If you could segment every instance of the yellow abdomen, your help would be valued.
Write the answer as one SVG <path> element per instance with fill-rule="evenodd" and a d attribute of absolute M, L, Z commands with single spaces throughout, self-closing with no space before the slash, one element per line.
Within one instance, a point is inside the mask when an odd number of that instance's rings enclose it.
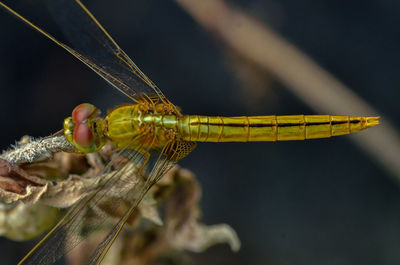
<path fill-rule="evenodd" d="M 178 140 L 201 142 L 248 142 L 271 141 L 300 140 L 320 138 L 325 138 L 357 132 L 379 124 L 379 117 L 357 117 L 324 115 L 252 116 L 229 117 L 211 116 L 162 114 L 157 112 L 149 113 L 140 112 L 137 105 L 125 105 L 117 108 L 110 112 L 104 120 L 104 135 L 119 146 L 127 144 L 139 135 L 141 141 L 149 141 L 154 145 L 162 145 L 171 140 L 171 135 L 175 135 Z"/>
<path fill-rule="evenodd" d="M 228 142 L 271 141 L 299 140 L 321 138 L 347 134 L 360 131 L 367 128 L 379 124 L 379 117 L 356 117 L 342 116 L 320 115 L 261 116 L 224 117 L 214 116 L 216 117 L 206 116 L 188 115 L 180 118 L 178 124 L 179 131 L 182 138 L 187 141 L 212 142 Z"/>

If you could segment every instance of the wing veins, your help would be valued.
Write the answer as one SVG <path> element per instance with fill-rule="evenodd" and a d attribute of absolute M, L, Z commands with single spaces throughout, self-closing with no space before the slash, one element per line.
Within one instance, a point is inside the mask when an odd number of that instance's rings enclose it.
<path fill-rule="evenodd" d="M 2 2 L 0 0 L 0 7 L 2 7 L 8 12 L 58 45 L 66 50 L 85 64 L 123 94 L 132 100 L 138 103 L 140 101 L 141 93 L 146 94 L 151 98 L 153 98 L 153 94 L 163 101 L 164 101 L 165 97 L 159 88 L 146 76 L 126 54 L 93 15 L 79 0 L 75 0 L 76 3 L 82 11 L 86 14 L 89 21 L 86 22 L 89 27 L 97 27 L 103 35 L 99 37 L 105 37 L 109 42 L 92 37 L 92 40 L 96 40 L 101 47 L 105 47 L 105 49 L 111 51 L 115 59 L 116 59 L 122 64 L 118 64 L 126 71 L 132 74 L 141 80 L 145 86 L 153 92 L 150 93 L 145 90 L 141 90 L 140 86 L 132 87 L 121 80 L 124 79 L 129 79 L 132 83 L 137 83 L 138 81 L 132 78 L 127 75 L 121 78 L 116 77 L 108 72 L 86 56 L 64 43 L 55 38 L 55 37 L 27 19 L 17 12 Z M 93 26 L 90 22 L 94 22 Z M 118 63 L 114 61 L 113 63 Z M 140 92 L 139 94 L 136 90 Z"/>
<path fill-rule="evenodd" d="M 42 263 L 50 258 L 50 255 L 57 253 L 62 244 L 58 244 L 56 249 L 52 249 L 55 253 L 46 252 L 45 256 L 37 257 L 43 249 L 46 244 L 50 244 L 48 240 L 52 240 L 60 235 L 61 236 L 65 236 L 69 232 L 73 231 L 77 229 L 80 223 L 76 220 L 83 211 L 91 203 L 100 201 L 104 196 L 106 194 L 101 194 L 101 192 L 105 192 L 104 188 L 110 184 L 119 180 L 121 175 L 122 177 L 128 167 L 123 166 L 122 170 L 116 170 L 112 175 L 107 178 L 105 182 L 100 185 L 97 190 L 85 198 L 72 208 L 66 214 L 57 224 L 27 255 L 18 263 L 19 265 L 26 264 L 38 264 L 34 262 L 39 258 L 41 262 L 39 264 L 52 264 L 50 263 Z M 55 254 L 54 261 L 58 260 L 59 258 L 67 253 L 75 247 L 80 242 L 74 242 L 77 244 L 74 246 L 70 246 L 70 250 L 62 250 L 63 254 L 58 257 Z M 135 151 L 128 159 L 133 161 L 141 154 Z M 114 166 L 119 165 L 112 162 L 114 161 L 110 161 L 105 168 L 104 172 Z M 126 149 L 118 151 L 118 154 L 122 154 Z M 122 163 L 121 161 L 118 162 Z"/>
<path fill-rule="evenodd" d="M 99 244 L 94 253 L 87 264 L 90 265 L 99 265 L 104 258 L 121 231 L 128 219 L 136 209 L 150 188 L 169 170 L 168 166 L 172 166 L 176 162 L 169 160 L 170 156 L 163 157 L 163 155 L 168 155 L 167 151 L 169 147 L 173 145 L 173 141 L 164 146 L 154 166 L 141 191 L 139 196 L 135 200 L 132 205 L 122 218 L 118 222 L 112 229 L 103 241 Z"/>

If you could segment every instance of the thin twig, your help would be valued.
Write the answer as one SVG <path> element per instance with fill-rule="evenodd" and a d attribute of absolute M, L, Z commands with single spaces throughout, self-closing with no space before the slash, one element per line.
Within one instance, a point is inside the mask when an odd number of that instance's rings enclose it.
<path fill-rule="evenodd" d="M 376 115 L 380 113 L 350 90 L 351 89 L 338 80 L 294 46 L 280 36 L 265 24 L 261 24 L 242 12 L 230 6 L 221 0 L 204 0 L 200 1 L 184 0 L 176 0 L 198 23 L 214 34 L 220 41 L 234 50 L 245 59 L 258 65 L 275 76 L 279 80 L 293 93 L 316 111 L 321 113 L 355 115 Z M 397 181 L 400 181 L 400 165 L 398 157 L 400 157 L 400 137 L 392 124 L 385 117 L 381 117 L 382 124 L 367 132 L 351 136 L 351 139 L 367 152 L 370 156 L 381 164 L 389 172 L 395 176 Z"/>

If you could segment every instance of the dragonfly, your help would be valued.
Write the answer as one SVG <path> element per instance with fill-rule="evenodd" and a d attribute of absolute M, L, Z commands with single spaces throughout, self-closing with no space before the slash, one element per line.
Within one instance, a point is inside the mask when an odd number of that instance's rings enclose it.
<path fill-rule="evenodd" d="M 105 117 L 101 117 L 99 109 L 88 103 L 80 104 L 72 111 L 72 115 L 64 120 L 64 136 L 82 154 L 97 152 L 107 143 L 111 143 L 117 152 L 138 167 L 137 173 L 145 179 L 144 185 L 137 191 L 126 192 L 125 198 L 129 203 L 129 207 L 99 244 L 86 264 L 100 264 L 120 232 L 147 192 L 168 170 L 194 150 L 197 142 L 267 142 L 324 138 L 357 132 L 379 124 L 379 117 L 342 116 L 326 115 L 250 116 L 227 117 L 219 116 L 184 115 L 138 67 L 119 46 L 89 10 L 78 0 L 52 0 L 47 2 L 48 8 L 70 43 L 61 42 L 42 28 L 27 19 L 8 5 L 0 1 L 0 6 L 9 13 L 76 57 L 104 79 L 113 87 L 129 98 L 131 103 L 118 106 L 111 110 Z M 74 205 L 48 234 L 21 260 L 19 264 L 54 264 L 88 236 L 82 234 L 78 236 L 85 210 L 88 206 L 101 203 L 110 186 L 122 181 L 129 184 L 128 168 L 121 162 L 110 162 L 105 171 L 112 167 L 120 169 L 105 179 L 100 187 Z M 78 235 L 64 243 L 66 235 Z M 98 223 L 103 224 L 105 217 L 100 215 Z M 115 209 L 120 206 L 116 202 Z"/>

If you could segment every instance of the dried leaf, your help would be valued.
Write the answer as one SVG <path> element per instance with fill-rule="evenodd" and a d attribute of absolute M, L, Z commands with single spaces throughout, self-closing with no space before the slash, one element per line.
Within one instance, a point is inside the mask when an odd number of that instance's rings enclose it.
<path fill-rule="evenodd" d="M 24 240 L 38 236 L 51 227 L 57 219 L 58 210 L 52 207 L 68 208 L 84 197 L 101 188 L 107 191 L 96 204 L 89 203 L 84 220 L 80 225 L 83 229 L 99 222 L 99 218 L 107 218 L 106 222 L 81 243 L 80 247 L 69 253 L 66 257 L 75 264 L 85 264 L 87 255 L 107 233 L 107 229 L 124 215 L 130 204 L 130 200 L 135 199 L 144 184 L 144 179 L 136 175 L 138 166 L 129 162 L 126 158 L 112 151 L 111 145 L 107 145 L 99 152 L 93 154 L 81 155 L 60 152 L 54 153 L 57 148 L 54 144 L 49 152 L 41 149 L 39 155 L 31 153 L 26 157 L 19 151 L 15 154 L 9 150 L 3 157 L 18 157 L 17 161 L 25 161 L 33 157 L 38 157 L 39 161 L 24 162 L 15 164 L 0 159 L 0 200 L 8 203 L 15 202 L 11 205 L 0 204 L 0 234 L 15 240 Z M 148 192 L 135 212 L 128 219 L 127 224 L 103 264 L 150 264 L 167 253 L 174 253 L 174 257 L 178 257 L 181 249 L 199 252 L 217 243 L 228 243 L 235 252 L 241 246 L 236 234 L 227 224 L 207 226 L 199 222 L 200 213 L 199 204 L 202 189 L 191 172 L 177 166 L 172 169 Z M 125 161 L 124 172 L 118 176 L 118 182 L 107 182 L 121 166 L 114 161 Z M 21 144 L 23 148 L 44 147 L 42 139 L 36 143 L 30 140 Z M 108 172 L 103 172 L 110 160 L 115 162 Z M 165 215 L 161 218 L 158 209 L 165 206 Z M 54 155 L 51 159 L 44 159 L 48 153 Z M 62 142 L 59 138 L 56 142 Z"/>
<path fill-rule="evenodd" d="M 178 249 L 182 249 L 187 250 L 194 252 L 202 252 L 208 248 L 214 245 L 218 244 L 225 243 L 229 244 L 232 250 L 236 252 L 240 249 L 240 241 L 235 231 L 230 226 L 226 224 L 222 224 L 207 226 L 200 223 L 194 222 L 186 225 L 185 228 L 180 230 L 179 233 L 171 234 L 170 233 L 169 240 L 172 246 Z"/>
<path fill-rule="evenodd" d="M 36 202 L 41 195 L 47 190 L 47 183 L 39 178 L 28 175 L 25 171 L 3 159 L 0 159 L 0 200 L 6 203 L 11 203 L 20 200 L 26 203 L 32 203 Z"/>
<path fill-rule="evenodd" d="M 188 250 L 195 252 L 201 252 L 213 245 L 221 243 L 228 243 L 233 251 L 238 251 L 240 247 L 240 242 L 238 237 L 234 230 L 229 225 L 223 224 L 208 226 L 198 222 L 199 216 L 199 201 L 201 193 L 201 189 L 194 176 L 189 170 L 180 170 L 175 177 L 174 190 L 167 201 L 166 220 L 166 228 L 167 238 L 173 248 Z"/>
<path fill-rule="evenodd" d="M 59 218 L 59 210 L 39 203 L 33 204 L 26 204 L 19 202 L 12 205 L 8 205 L 0 204 L 0 234 L 10 239 L 19 241 L 24 240 L 29 240 L 39 236 L 51 228 Z"/>
<path fill-rule="evenodd" d="M 151 205 L 146 203 L 142 203 L 139 205 L 140 213 L 143 215 L 141 216 L 149 220 L 155 224 L 160 226 L 163 225 L 163 222 L 160 216 L 156 205 L 155 204 Z"/>

